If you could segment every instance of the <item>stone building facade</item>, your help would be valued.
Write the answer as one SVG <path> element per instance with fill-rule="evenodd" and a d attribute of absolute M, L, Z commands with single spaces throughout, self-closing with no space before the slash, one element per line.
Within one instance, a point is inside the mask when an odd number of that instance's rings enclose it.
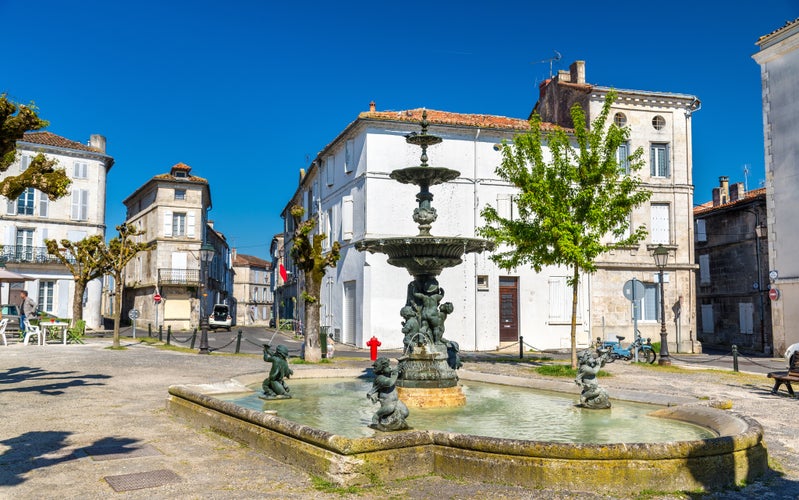
<path fill-rule="evenodd" d="M 712 200 L 696 207 L 694 213 L 696 224 L 696 260 L 700 268 L 696 276 L 697 302 L 697 335 L 702 344 L 726 348 L 736 345 L 743 350 L 771 354 L 774 348 L 771 327 L 771 301 L 767 298 L 768 249 L 765 187 L 746 193 L 743 183 L 730 184 L 727 177 L 721 177 L 719 187 L 714 188 Z"/>
<path fill-rule="evenodd" d="M 271 278 L 272 263 L 263 259 L 253 256 L 239 253 L 233 248 L 232 255 L 234 278 L 233 293 L 236 315 L 236 324 L 250 326 L 267 326 L 272 315 L 273 297 Z"/>

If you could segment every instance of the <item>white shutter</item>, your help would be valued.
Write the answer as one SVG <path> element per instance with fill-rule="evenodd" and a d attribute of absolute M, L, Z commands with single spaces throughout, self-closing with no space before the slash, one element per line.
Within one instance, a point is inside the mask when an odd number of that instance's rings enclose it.
<path fill-rule="evenodd" d="M 504 219 L 511 220 L 512 218 L 512 202 L 511 195 L 507 194 L 498 194 L 497 197 L 497 212 L 500 217 Z"/>
<path fill-rule="evenodd" d="M 24 172 L 29 166 L 31 158 L 29 155 L 22 155 L 19 167 L 19 172 Z"/>
<path fill-rule="evenodd" d="M 48 197 L 44 192 L 39 192 L 39 217 L 48 217 L 49 201 Z"/>
<path fill-rule="evenodd" d="M 345 162 L 344 169 L 345 173 L 350 173 L 354 168 L 355 163 L 354 152 L 354 140 L 351 139 L 346 141 L 345 150 Z"/>
<path fill-rule="evenodd" d="M 80 196 L 80 220 L 88 220 L 88 194 L 89 196 L 88 190 L 79 190 Z"/>
<path fill-rule="evenodd" d="M 710 284 L 711 282 L 709 266 L 709 254 L 705 254 L 699 256 L 700 274 L 700 284 L 705 285 Z"/>
<path fill-rule="evenodd" d="M 329 156 L 325 158 L 325 169 L 326 181 L 328 186 L 332 186 L 334 183 L 334 172 L 335 162 L 333 156 Z"/>
<path fill-rule="evenodd" d="M 714 325 L 713 308 L 712 304 L 702 304 L 701 307 L 702 329 L 702 333 L 714 333 Z"/>
<path fill-rule="evenodd" d="M 670 228 L 669 205 L 653 203 L 650 208 L 651 224 L 650 223 L 651 241 L 655 244 L 670 244 Z"/>
<path fill-rule="evenodd" d="M 187 226 L 186 231 L 187 237 L 192 238 L 195 236 L 195 213 L 192 211 L 187 214 Z"/>
<path fill-rule="evenodd" d="M 39 235 L 39 242 L 37 242 L 37 246 L 45 246 L 44 241 L 49 238 L 48 237 L 48 228 L 41 228 L 38 233 Z"/>
<path fill-rule="evenodd" d="M 707 242 L 706 222 L 703 218 L 696 221 L 696 238 L 698 242 Z"/>
<path fill-rule="evenodd" d="M 342 230 L 342 239 L 349 240 L 353 238 L 353 229 L 354 223 L 353 219 L 354 215 L 353 200 L 352 196 L 344 196 L 342 199 L 342 214 L 341 218 Z"/>
<path fill-rule="evenodd" d="M 71 220 L 79 220 L 80 212 L 80 190 L 76 189 L 73 189 L 71 199 Z"/>
<path fill-rule="evenodd" d="M 565 277 L 549 277 L 549 322 L 564 322 L 567 318 L 565 314 L 566 307 L 565 295 L 566 281 Z"/>
<path fill-rule="evenodd" d="M 172 221 L 173 213 L 170 211 L 166 211 L 164 214 L 164 236 L 169 237 L 173 236 L 172 225 Z"/>
<path fill-rule="evenodd" d="M 9 200 L 7 203 L 7 213 L 8 215 L 12 215 L 16 214 L 16 212 L 17 200 Z"/>

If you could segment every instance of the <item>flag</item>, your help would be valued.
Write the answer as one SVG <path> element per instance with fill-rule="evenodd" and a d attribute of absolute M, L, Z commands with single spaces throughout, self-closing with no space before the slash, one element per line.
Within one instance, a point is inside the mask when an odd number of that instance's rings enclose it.
<path fill-rule="evenodd" d="M 283 282 L 286 282 L 288 277 L 287 274 L 287 272 L 283 264 L 281 262 L 279 265 L 279 272 Z"/>

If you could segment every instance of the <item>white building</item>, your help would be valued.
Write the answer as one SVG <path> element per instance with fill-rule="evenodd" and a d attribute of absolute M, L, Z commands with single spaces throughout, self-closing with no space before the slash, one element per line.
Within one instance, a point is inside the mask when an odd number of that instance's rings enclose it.
<path fill-rule="evenodd" d="M 18 162 L 0 176 L 15 176 L 25 170 L 33 157 L 40 153 L 57 161 L 57 168 L 63 168 L 72 180 L 70 195 L 55 201 L 48 200 L 47 196 L 30 187 L 18 199 L 0 203 L 0 232 L 3 238 L 1 253 L 8 269 L 35 278 L 25 283 L 3 284 L 0 297 L 3 303 L 20 304 L 20 291 L 25 289 L 37 303 L 40 310 L 64 318 L 71 318 L 74 287 L 74 277 L 55 256 L 49 255 L 44 243 L 45 239 L 78 241 L 93 235 L 105 236 L 106 180 L 115 159 L 106 154 L 106 139 L 100 135 L 92 135 L 88 145 L 72 141 L 49 132 L 33 132 L 25 134 L 23 139 L 17 142 Z M 83 300 L 83 316 L 89 328 L 98 329 L 102 324 L 101 312 L 102 292 L 101 280 L 97 279 L 88 284 Z"/>
<path fill-rule="evenodd" d="M 756 41 L 761 50 L 753 56 L 761 69 L 766 179 L 766 198 L 768 221 L 769 263 L 771 286 L 779 291 L 779 297 L 771 303 L 774 354 L 782 353 L 789 345 L 799 342 L 799 329 L 795 328 L 799 321 L 799 261 L 794 254 L 799 246 L 799 234 L 793 226 L 793 218 L 799 210 L 799 152 L 799 100 L 796 93 L 799 88 L 799 18 Z"/>

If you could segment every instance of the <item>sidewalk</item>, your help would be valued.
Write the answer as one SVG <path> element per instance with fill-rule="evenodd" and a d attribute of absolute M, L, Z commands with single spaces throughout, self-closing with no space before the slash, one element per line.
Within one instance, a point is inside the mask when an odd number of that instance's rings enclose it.
<path fill-rule="evenodd" d="M 309 475 L 210 431 L 196 431 L 164 410 L 168 385 L 212 383 L 246 373 L 265 373 L 268 367 L 259 356 L 214 354 L 207 356 L 163 350 L 136 343 L 121 351 L 109 350 L 111 339 L 90 339 L 86 345 L 0 346 L 0 411 L 4 417 L 0 432 L 0 498 L 35 499 L 52 497 L 89 499 L 110 497 L 130 499 L 173 498 L 480 498 L 608 498 L 592 494 L 527 489 L 487 483 L 451 481 L 438 477 L 424 477 L 362 489 L 351 495 L 316 489 Z M 605 367 L 615 376 L 600 380 L 613 396 L 613 390 L 654 390 L 669 394 L 695 395 L 731 400 L 735 411 L 754 417 L 764 426 L 770 457 L 784 472 L 736 492 L 729 492 L 717 498 L 797 498 L 799 494 L 799 439 L 795 434 L 795 418 L 799 401 L 769 394 L 771 383 L 765 376 L 709 372 L 669 373 L 616 362 Z M 489 360 L 475 361 L 464 355 L 469 370 L 534 377 L 530 363 L 499 354 Z M 369 357 L 334 358 L 330 366 L 371 366 Z M 129 486 L 146 486 L 149 480 L 163 485 L 134 489 Z M 647 498 L 682 498 L 666 494 Z M 109 481 L 124 491 L 115 492 Z M 483 479 L 490 480 L 489 470 Z"/>

